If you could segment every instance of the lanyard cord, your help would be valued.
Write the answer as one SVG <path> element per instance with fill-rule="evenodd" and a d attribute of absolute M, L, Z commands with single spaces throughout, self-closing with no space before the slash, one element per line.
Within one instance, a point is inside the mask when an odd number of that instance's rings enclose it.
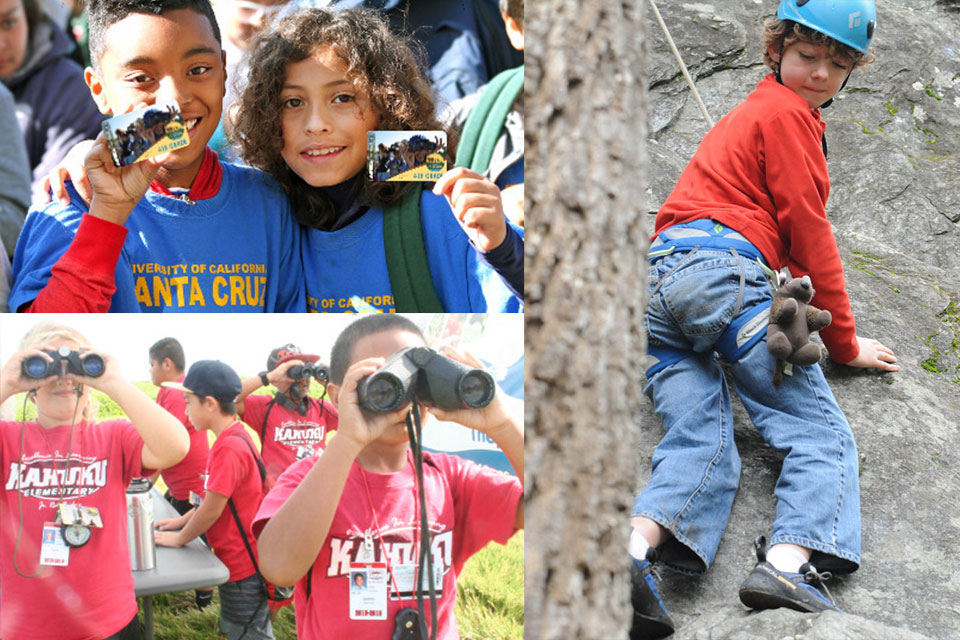
<path fill-rule="evenodd" d="M 367 479 L 365 469 L 360 465 L 361 476 L 363 480 L 366 491 L 373 516 L 376 533 L 381 545 L 381 553 L 384 560 L 393 585 L 394 591 L 398 597 L 400 592 L 390 562 L 389 556 L 386 552 L 380 529 L 377 513 Z M 415 490 L 414 494 L 415 504 L 415 513 L 417 510 L 417 494 Z"/>
<path fill-rule="evenodd" d="M 39 576 L 43 571 L 42 567 L 34 574 L 26 574 L 18 567 L 18 553 L 24 525 L 23 516 L 21 483 L 22 479 L 23 452 L 25 437 L 27 403 L 31 394 L 35 395 L 35 389 L 27 393 L 25 397 L 22 410 L 20 446 L 18 459 L 17 496 L 19 525 L 15 543 L 13 558 L 15 571 L 24 578 L 34 578 Z M 78 392 L 77 401 L 73 413 L 65 474 L 65 481 L 69 473 L 69 469 L 72 452 L 72 446 L 76 413 L 82 392 Z M 44 439 L 51 451 L 51 461 L 54 467 L 54 475 L 57 485 L 59 496 L 58 507 L 63 502 L 63 490 L 56 473 L 57 467 L 54 454 L 45 434 L 40 426 Z"/>
<path fill-rule="evenodd" d="M 428 516 L 423 484 L 422 429 L 418 401 L 415 397 L 411 412 L 406 415 L 406 424 L 414 459 L 415 474 L 418 486 L 420 505 L 420 538 L 418 568 L 415 590 L 422 631 L 426 631 L 425 625 L 423 595 L 421 590 L 424 566 L 426 563 L 431 613 L 431 629 L 429 635 L 430 640 L 435 640 L 437 632 L 437 606 L 434 580 L 433 557 L 431 550 Z"/>

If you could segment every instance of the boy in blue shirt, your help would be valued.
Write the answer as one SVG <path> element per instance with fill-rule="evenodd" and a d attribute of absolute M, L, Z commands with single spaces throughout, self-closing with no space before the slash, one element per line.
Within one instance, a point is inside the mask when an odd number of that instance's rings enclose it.
<path fill-rule="evenodd" d="M 102 113 L 121 114 L 168 98 L 178 101 L 191 142 L 186 148 L 123 168 L 114 167 L 102 133 L 94 143 L 84 163 L 94 192 L 89 210 L 74 190 L 69 205 L 52 202 L 29 216 L 18 243 L 14 261 L 14 285 L 9 304 L 13 310 L 76 312 L 140 312 L 183 311 L 270 312 L 305 311 L 305 298 L 299 247 L 299 229 L 285 196 L 259 171 L 222 164 L 206 146 L 219 121 L 226 79 L 218 25 L 208 0 L 95 0 L 88 5 L 92 67 L 85 69 L 85 79 Z"/>
<path fill-rule="evenodd" d="M 629 553 L 632 557 L 633 640 L 670 636 L 674 627 L 651 574 L 655 562 L 687 574 L 702 574 L 713 562 L 733 504 L 740 473 L 727 380 L 713 353 L 722 353 L 738 393 L 755 427 L 772 448 L 785 454 L 776 490 L 777 510 L 768 545 L 763 535 L 755 543 L 757 562 L 739 588 L 739 600 L 751 609 L 786 608 L 807 612 L 839 610 L 823 583 L 832 574 L 856 571 L 861 560 L 858 458 L 853 433 L 818 364 L 796 368 L 777 385 L 773 380 L 774 360 L 763 340 L 772 297 L 768 276 L 787 265 L 796 277 L 809 275 L 816 289 L 812 303 L 832 313 L 834 323 L 819 334 L 834 362 L 897 371 L 894 351 L 877 341 L 857 335 L 838 250 L 825 213 L 829 184 L 820 110 L 840 91 L 854 68 L 871 60 L 869 46 L 877 19 L 873 0 L 782 0 L 776 17 L 765 24 L 765 62 L 773 70 L 746 99 L 710 130 L 658 213 L 651 251 L 647 320 L 649 364 L 645 389 L 667 432 L 653 454 L 651 479 L 634 503 Z"/>

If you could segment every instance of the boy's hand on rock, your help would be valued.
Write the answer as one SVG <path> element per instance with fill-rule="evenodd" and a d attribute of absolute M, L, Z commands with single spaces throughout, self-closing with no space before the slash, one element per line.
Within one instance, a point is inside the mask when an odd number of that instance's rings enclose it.
<path fill-rule="evenodd" d="M 506 237 L 506 224 L 500 190 L 495 184 L 478 173 L 462 167 L 458 167 L 448 172 L 438 180 L 432 191 L 437 195 L 444 195 L 468 236 L 479 251 L 486 252 L 499 247 Z"/>
<path fill-rule="evenodd" d="M 857 341 L 860 348 L 858 355 L 852 360 L 846 363 L 849 366 L 863 368 L 876 368 L 887 371 L 897 371 L 901 368 L 896 364 L 897 358 L 893 351 L 877 340 L 863 337 L 857 335 Z"/>

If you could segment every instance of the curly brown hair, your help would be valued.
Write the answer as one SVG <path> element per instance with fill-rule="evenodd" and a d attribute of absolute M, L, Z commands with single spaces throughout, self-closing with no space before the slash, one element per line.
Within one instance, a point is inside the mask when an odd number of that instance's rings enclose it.
<path fill-rule="evenodd" d="M 764 21 L 763 44 L 763 59 L 765 65 L 776 71 L 779 63 L 773 59 L 769 52 L 770 48 L 781 51 L 795 42 L 800 41 L 815 44 L 825 44 L 828 48 L 828 54 L 832 57 L 837 56 L 845 59 L 853 63 L 853 69 L 859 68 L 874 61 L 876 56 L 869 52 L 864 54 L 824 34 L 792 21 L 769 17 Z"/>
<path fill-rule="evenodd" d="M 347 65 L 346 77 L 361 91 L 366 92 L 378 117 L 377 128 L 381 130 L 443 130 L 447 133 L 449 154 L 453 156 L 456 146 L 455 133 L 439 122 L 434 113 L 435 106 L 430 87 L 423 75 L 421 61 L 423 56 L 418 45 L 393 33 L 378 13 L 370 10 L 344 10 L 304 9 L 288 15 L 255 39 L 249 51 L 249 74 L 230 133 L 240 146 L 243 160 L 275 177 L 290 199 L 300 224 L 326 229 L 335 219 L 334 205 L 321 188 L 312 187 L 288 167 L 281 155 L 283 144 L 281 121 L 282 108 L 281 95 L 288 65 L 308 58 L 320 47 L 330 47 Z M 381 207 L 397 202 L 414 185 L 401 182 L 375 182 L 358 178 L 354 186 L 355 194 L 365 205 Z"/>

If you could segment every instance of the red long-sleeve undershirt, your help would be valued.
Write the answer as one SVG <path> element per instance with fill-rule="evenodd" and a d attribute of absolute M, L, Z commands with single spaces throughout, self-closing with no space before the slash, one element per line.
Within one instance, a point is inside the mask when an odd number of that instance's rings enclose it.
<path fill-rule="evenodd" d="M 76 234 L 69 248 L 52 267 L 50 279 L 34 300 L 20 308 L 20 312 L 38 313 L 53 312 L 104 313 L 108 311 L 116 288 L 114 272 L 128 231 L 126 227 L 84 213 Z M 222 176 L 222 168 L 216 153 L 207 146 L 199 171 L 187 196 L 193 200 L 210 199 L 218 193 Z M 155 179 L 149 187 L 152 191 L 172 197 L 168 188 Z"/>

